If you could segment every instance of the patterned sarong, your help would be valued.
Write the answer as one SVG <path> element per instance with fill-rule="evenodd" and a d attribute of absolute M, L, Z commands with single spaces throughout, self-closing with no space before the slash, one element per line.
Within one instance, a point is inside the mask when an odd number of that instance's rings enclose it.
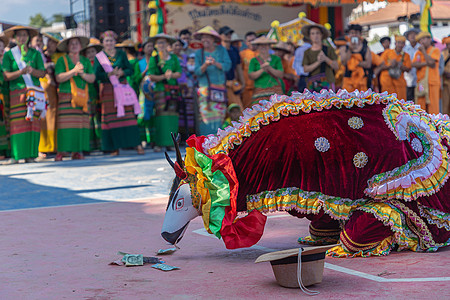
<path fill-rule="evenodd" d="M 40 136 L 40 129 L 39 112 L 35 112 L 34 115 L 33 121 L 26 121 L 25 118 L 27 111 L 26 102 L 21 100 L 21 96 L 26 93 L 26 88 L 18 90 L 14 90 L 10 92 L 10 128 L 11 150 L 11 154 L 14 159 L 19 160 L 19 159 L 34 158 L 38 157 L 38 148 Z"/>
<path fill-rule="evenodd" d="M 108 151 L 118 150 L 120 148 L 128 148 L 135 147 L 140 144 L 139 130 L 137 126 L 137 122 L 132 106 L 125 106 L 125 116 L 118 118 L 117 115 L 117 110 L 114 104 L 114 97 L 113 88 L 110 83 L 103 83 L 100 87 L 101 116 L 102 138 L 102 149 Z"/>
<path fill-rule="evenodd" d="M 57 139 L 58 151 L 63 152 L 75 152 L 90 151 L 89 136 L 90 138 L 90 129 L 89 114 L 82 111 L 82 107 L 72 108 L 71 101 L 72 95 L 69 93 L 59 93 L 58 96 L 59 101 L 57 117 Z"/>

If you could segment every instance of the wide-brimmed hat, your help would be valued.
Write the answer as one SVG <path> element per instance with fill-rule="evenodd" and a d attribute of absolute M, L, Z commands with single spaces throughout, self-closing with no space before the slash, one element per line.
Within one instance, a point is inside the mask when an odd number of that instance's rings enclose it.
<path fill-rule="evenodd" d="M 266 37 L 267 36 L 262 36 L 258 38 L 251 42 L 252 45 L 261 45 L 265 44 L 269 45 L 273 44 L 277 44 L 277 41 Z"/>
<path fill-rule="evenodd" d="M 255 263 L 266 262 L 270 262 L 276 279 L 279 285 L 291 288 L 299 288 L 298 279 L 297 277 L 299 248 L 273 252 L 262 255 L 256 259 Z M 338 245 L 328 245 L 326 246 L 318 246 L 302 248 L 301 257 L 301 279 L 304 286 L 320 283 L 323 277 L 324 266 L 326 251 Z"/>
<path fill-rule="evenodd" d="M 204 35 L 209 35 L 213 37 L 218 43 L 221 42 L 221 38 L 219 34 L 210 26 L 207 26 L 199 30 L 193 34 L 194 39 L 201 40 L 201 36 Z"/>
<path fill-rule="evenodd" d="M 442 44 L 450 44 L 450 36 L 446 37 L 445 36 L 442 40 Z"/>
<path fill-rule="evenodd" d="M 89 44 L 81 50 L 84 51 L 89 48 L 95 48 L 97 51 L 98 52 L 102 50 L 103 48 L 103 47 L 101 43 L 97 38 L 91 37 L 89 40 Z"/>
<path fill-rule="evenodd" d="M 310 33 L 310 30 L 313 28 L 317 28 L 321 31 L 323 36 L 322 38 L 324 39 L 328 38 L 331 34 L 329 30 L 328 30 L 323 26 L 319 24 L 311 24 L 307 25 L 304 25 L 301 30 L 302 35 L 308 37 L 309 37 Z"/>
<path fill-rule="evenodd" d="M 272 49 L 275 50 L 281 50 L 286 52 L 290 52 L 291 50 L 289 49 L 289 45 L 287 43 L 280 41 L 278 43 L 272 46 Z"/>
<path fill-rule="evenodd" d="M 135 48 L 135 44 L 131 39 L 127 39 L 120 43 L 118 43 L 115 45 L 116 47 L 127 48 Z"/>
<path fill-rule="evenodd" d="M 416 37 L 416 41 L 418 42 L 423 38 L 427 38 L 425 37 L 431 38 L 431 34 L 428 32 L 421 32 L 417 34 Z"/>
<path fill-rule="evenodd" d="M 56 34 L 52 33 L 41 32 L 42 35 L 46 37 L 50 40 L 55 41 L 53 42 L 59 43 L 62 39 L 61 37 Z"/>
<path fill-rule="evenodd" d="M 169 44 L 173 44 L 177 39 L 169 35 L 163 33 L 159 33 L 154 36 L 149 38 L 149 41 L 151 41 L 155 44 L 158 39 L 165 39 Z"/>
<path fill-rule="evenodd" d="M 237 33 L 233 32 L 231 36 L 231 42 L 243 41 L 243 39 L 239 37 L 239 35 Z"/>
<path fill-rule="evenodd" d="M 405 34 L 402 34 L 406 37 L 408 37 L 409 33 L 413 32 L 417 34 L 420 33 L 420 30 L 415 28 L 412 28 L 410 29 L 403 33 Z"/>
<path fill-rule="evenodd" d="M 68 44 L 69 40 L 77 38 L 80 40 L 81 45 L 81 49 L 84 49 L 89 43 L 89 38 L 82 36 L 71 36 L 73 37 L 66 38 L 60 41 L 57 46 L 57 50 L 58 50 L 61 52 L 68 52 Z"/>
<path fill-rule="evenodd" d="M 39 31 L 38 29 L 28 26 L 17 25 L 7 29 L 4 32 L 5 36 L 6 36 L 10 39 L 14 36 L 15 32 L 21 30 L 27 30 L 30 37 L 31 38 L 37 35 L 38 35 Z"/>
<path fill-rule="evenodd" d="M 1 34 L 0 35 L 0 40 L 4 43 L 5 47 L 8 46 L 9 40 L 9 38 L 5 35 L 3 33 Z"/>

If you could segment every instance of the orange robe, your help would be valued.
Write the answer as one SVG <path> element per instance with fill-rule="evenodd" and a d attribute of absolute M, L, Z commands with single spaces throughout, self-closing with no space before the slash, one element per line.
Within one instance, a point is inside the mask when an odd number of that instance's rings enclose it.
<path fill-rule="evenodd" d="M 249 78 L 248 74 L 249 64 L 251 59 L 257 56 L 257 52 L 249 49 L 244 50 L 240 52 L 241 59 L 241 63 L 244 75 L 245 83 L 245 88 L 242 94 L 242 103 L 244 107 L 244 109 L 252 105 L 252 99 L 254 88 L 254 81 Z"/>
<path fill-rule="evenodd" d="M 398 99 L 402 99 L 406 100 L 407 87 L 406 82 L 403 75 L 404 71 L 399 78 L 395 79 L 390 76 L 388 70 L 383 70 L 380 75 L 381 92 L 387 91 L 389 94 L 396 93 Z M 398 54 L 394 49 L 389 49 L 384 51 L 381 57 L 384 62 L 386 66 L 390 66 L 392 61 L 396 61 L 399 62 L 403 60 L 402 65 L 406 67 L 411 68 L 411 59 L 408 53 L 403 52 Z"/>
<path fill-rule="evenodd" d="M 367 90 L 367 79 L 363 68 L 357 65 L 364 60 L 360 53 L 353 53 L 347 63 L 347 70 L 351 72 L 350 78 L 344 76 L 342 84 L 342 88 L 347 90 L 348 92 L 352 92 L 356 90 L 363 91 Z"/>
<path fill-rule="evenodd" d="M 422 109 L 426 110 L 429 114 L 437 114 L 440 112 L 439 107 L 440 81 L 439 66 L 440 50 L 434 47 L 430 46 L 426 51 L 429 56 L 435 60 L 435 64 L 434 68 L 429 67 L 428 81 L 429 95 L 429 104 L 426 103 L 426 97 L 418 97 L 416 103 L 420 105 Z M 417 83 L 418 83 L 425 78 L 426 72 L 427 67 L 417 68 Z M 421 51 L 417 51 L 414 57 L 413 62 L 425 62 L 425 58 Z"/>
<path fill-rule="evenodd" d="M 450 78 L 445 77 L 445 74 L 443 77 L 443 82 L 442 103 L 442 113 L 450 115 Z M 450 52 L 447 48 L 441 53 L 443 54 L 444 62 L 450 57 Z M 450 61 L 445 65 L 444 70 L 444 72 L 450 73 Z"/>

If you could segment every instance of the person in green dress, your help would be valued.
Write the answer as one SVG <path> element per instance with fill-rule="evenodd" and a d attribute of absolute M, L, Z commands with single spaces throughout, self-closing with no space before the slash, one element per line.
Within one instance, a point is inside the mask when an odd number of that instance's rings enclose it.
<path fill-rule="evenodd" d="M 178 115 L 178 107 L 181 95 L 177 80 L 181 75 L 182 70 L 178 59 L 175 54 L 169 53 L 168 46 L 177 40 L 165 34 L 158 34 L 149 39 L 154 42 L 158 53 L 150 58 L 148 68 L 148 73 L 152 81 L 155 82 L 154 93 L 155 109 L 156 113 L 155 120 L 155 151 L 160 151 L 162 147 L 169 147 L 173 145 L 170 133 L 176 134 L 178 131 L 179 116 Z"/>
<path fill-rule="evenodd" d="M 270 44 L 276 44 L 276 41 L 270 39 L 264 36 L 262 36 L 254 40 L 251 44 L 256 45 L 259 55 L 256 57 L 250 60 L 248 74 L 250 79 L 254 80 L 254 93 L 252 99 L 252 105 L 259 103 L 260 100 L 268 100 L 274 94 L 283 94 L 283 84 L 282 80 L 284 72 L 281 59 L 278 56 L 269 54 Z"/>
<path fill-rule="evenodd" d="M 99 89 L 98 84 L 95 80 L 94 83 L 89 83 L 88 86 L 89 93 L 90 119 L 90 151 L 101 150 L 101 131 L 100 116 L 99 93 Z M 91 37 L 88 45 L 81 51 L 81 55 L 85 56 L 90 62 L 92 67 L 94 66 L 95 58 L 96 54 L 103 49 L 100 40 Z"/>
<path fill-rule="evenodd" d="M 89 141 L 90 135 L 90 128 L 89 115 L 88 111 L 84 111 L 82 107 L 72 105 L 72 99 L 76 88 L 88 92 L 87 84 L 95 82 L 95 77 L 92 66 L 89 60 L 80 54 L 81 49 L 88 45 L 89 39 L 85 37 L 72 37 L 61 40 L 58 45 L 57 49 L 62 52 L 66 52 L 67 54 L 59 58 L 55 67 L 56 80 L 59 84 L 58 99 L 57 128 L 57 146 L 58 152 L 54 161 L 61 161 L 63 157 L 62 152 L 72 152 L 72 159 L 84 159 L 83 151 L 90 151 L 90 145 Z M 86 108 L 88 102 L 86 98 Z"/>
<path fill-rule="evenodd" d="M 138 154 L 144 154 L 144 150 L 140 143 L 140 137 L 136 119 L 132 106 L 125 106 L 125 116 L 121 117 L 117 117 L 117 111 L 115 105 L 113 87 L 108 77 L 113 75 L 117 76 L 122 83 L 126 83 L 126 77 L 133 75 L 133 70 L 124 51 L 115 48 L 117 38 L 117 34 L 112 31 L 106 31 L 101 36 L 102 43 L 104 48 L 103 51 L 109 60 L 114 70 L 107 74 L 97 59 L 95 59 L 94 70 L 96 77 L 100 84 L 100 93 L 101 113 L 102 135 L 102 151 L 111 151 L 111 155 L 115 156 L 119 154 L 119 148 L 127 148 L 136 147 Z"/>
<path fill-rule="evenodd" d="M 155 83 L 151 81 L 150 77 L 148 74 L 148 64 L 154 51 L 154 41 L 147 40 L 142 44 L 143 58 L 137 62 L 135 66 L 133 79 L 136 84 L 140 87 L 139 92 L 139 101 L 141 108 L 141 112 L 138 116 L 138 124 L 140 131 L 141 141 L 148 145 L 153 142 L 155 135 L 153 123 L 154 123 L 154 111 L 153 90 Z"/>
<path fill-rule="evenodd" d="M 14 37 L 18 48 L 14 48 L 5 53 L 3 60 L 3 72 L 5 80 L 9 81 L 10 99 L 10 112 L 9 116 L 10 126 L 10 136 L 12 163 L 25 158 L 25 162 L 34 162 L 36 157 L 38 157 L 38 149 L 40 137 L 40 123 L 38 120 L 40 112 L 34 111 L 34 118 L 29 121 L 25 119 L 27 112 L 27 105 L 25 100 L 27 87 L 22 75 L 29 74 L 31 77 L 31 81 L 34 86 L 40 86 L 39 78 L 43 78 L 46 73 L 41 53 L 34 49 L 28 47 L 31 37 L 35 36 L 39 33 L 36 29 L 26 26 L 15 26 L 8 29 L 4 32 L 6 36 L 10 38 Z M 27 66 L 20 70 L 13 56 L 13 49 L 20 51 L 21 59 Z"/>
<path fill-rule="evenodd" d="M 9 154 L 9 136 L 7 128 L 7 111 L 9 102 L 8 100 L 9 92 L 7 86 L 7 82 L 4 81 L 3 74 L 2 63 L 4 51 L 5 47 L 9 44 L 9 39 L 5 35 L 1 34 L 0 37 L 0 160 L 5 159 Z"/>

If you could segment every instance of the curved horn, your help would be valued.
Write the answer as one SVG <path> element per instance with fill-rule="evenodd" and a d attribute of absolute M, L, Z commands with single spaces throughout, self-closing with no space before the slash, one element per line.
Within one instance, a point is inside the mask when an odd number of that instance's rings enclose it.
<path fill-rule="evenodd" d="M 177 161 L 180 166 L 180 167 L 184 167 L 184 162 L 183 162 L 181 153 L 179 147 L 180 136 L 179 133 L 177 137 L 175 137 L 175 136 L 172 132 L 171 135 L 175 148 L 176 152 Z"/>
<path fill-rule="evenodd" d="M 166 159 L 173 169 L 175 168 L 175 164 L 174 163 L 169 156 L 167 152 L 165 152 L 165 155 Z"/>

